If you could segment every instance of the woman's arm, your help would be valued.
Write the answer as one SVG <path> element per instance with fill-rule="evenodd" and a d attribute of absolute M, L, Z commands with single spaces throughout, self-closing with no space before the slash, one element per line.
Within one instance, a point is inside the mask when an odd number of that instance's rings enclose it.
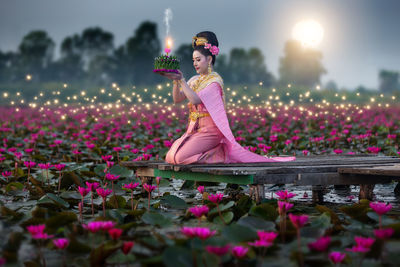
<path fill-rule="evenodd" d="M 183 77 L 180 81 L 183 91 L 183 92 L 188 99 L 192 104 L 198 104 L 202 103 L 201 99 L 198 96 L 189 86 Z"/>
<path fill-rule="evenodd" d="M 196 93 L 189 86 L 185 80 L 181 71 L 179 70 L 178 69 L 178 73 L 160 73 L 161 75 L 173 80 L 174 80 L 173 95 L 173 99 L 174 103 L 178 103 L 182 101 L 187 98 L 193 104 L 198 104 L 202 103 L 201 100 Z M 179 89 L 181 85 L 182 89 L 181 93 Z"/>
<path fill-rule="evenodd" d="M 182 92 L 184 91 L 180 91 L 180 82 L 176 80 L 173 80 L 173 98 L 174 104 L 180 103 L 181 102 L 186 99 L 186 95 Z"/>

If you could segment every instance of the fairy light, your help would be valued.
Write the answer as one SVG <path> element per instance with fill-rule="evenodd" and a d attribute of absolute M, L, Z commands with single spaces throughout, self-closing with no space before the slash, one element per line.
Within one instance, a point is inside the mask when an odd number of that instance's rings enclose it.
<path fill-rule="evenodd" d="M 6 91 L 4 94 L 3 92 L 3 97 L 6 98 L 8 97 L 8 93 Z"/>
<path fill-rule="evenodd" d="M 26 80 L 29 81 L 32 79 L 32 75 L 28 74 L 27 76 L 26 74 Z"/>

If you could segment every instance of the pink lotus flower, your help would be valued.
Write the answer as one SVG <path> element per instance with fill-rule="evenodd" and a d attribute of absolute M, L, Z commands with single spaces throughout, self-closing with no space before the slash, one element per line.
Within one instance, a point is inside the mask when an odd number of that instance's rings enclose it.
<path fill-rule="evenodd" d="M 257 240 L 253 242 L 249 242 L 247 243 L 251 246 L 258 247 L 268 247 L 272 246 L 273 243 L 271 242 L 269 242 L 265 240 Z"/>
<path fill-rule="evenodd" d="M 115 228 L 108 230 L 108 232 L 110 236 L 113 240 L 118 240 L 120 237 L 123 231 L 123 230 L 118 228 Z"/>
<path fill-rule="evenodd" d="M 101 196 L 104 199 L 105 198 L 112 193 L 112 190 L 111 189 L 97 188 L 96 190 L 97 194 Z"/>
<path fill-rule="evenodd" d="M 189 208 L 189 212 L 190 212 L 198 218 L 208 213 L 209 212 L 209 208 L 206 206 L 197 206 Z"/>
<path fill-rule="evenodd" d="M 167 48 L 164 49 L 165 53 L 169 54 L 171 51 L 171 49 Z"/>
<path fill-rule="evenodd" d="M 200 194 L 203 194 L 204 192 L 204 186 L 199 186 L 197 189 Z"/>
<path fill-rule="evenodd" d="M 41 224 L 39 225 L 31 225 L 27 226 L 27 229 L 32 236 L 36 235 L 40 233 L 43 233 L 46 226 L 44 225 L 46 224 Z"/>
<path fill-rule="evenodd" d="M 58 249 L 62 250 L 66 248 L 69 244 L 69 240 L 66 238 L 57 238 L 59 239 L 54 239 L 53 242 L 54 246 Z"/>
<path fill-rule="evenodd" d="M 330 243 L 331 239 L 329 236 L 325 236 L 327 237 L 322 237 L 317 240 L 314 242 L 308 244 L 308 246 L 311 250 L 320 251 L 325 251 L 328 247 Z"/>
<path fill-rule="evenodd" d="M 297 195 L 293 193 L 288 193 L 288 191 L 286 190 L 284 191 L 279 191 L 274 194 L 278 195 L 279 199 L 282 200 L 286 200 L 294 197 L 295 196 Z"/>
<path fill-rule="evenodd" d="M 102 230 L 103 222 L 101 221 L 92 221 L 94 222 L 90 222 L 86 225 L 84 224 L 82 225 L 84 229 L 86 229 L 91 232 L 94 233 L 98 232 L 98 231 Z"/>
<path fill-rule="evenodd" d="M 224 195 L 221 193 L 216 193 L 218 194 L 213 195 L 215 194 L 210 194 L 208 197 L 208 199 L 212 202 L 216 204 L 221 202 L 223 198 Z"/>
<path fill-rule="evenodd" d="M 87 187 L 92 191 L 94 191 L 100 186 L 98 182 L 91 182 L 93 183 L 89 182 L 86 182 Z"/>
<path fill-rule="evenodd" d="M 122 188 L 125 189 L 133 190 L 140 185 L 138 184 L 140 183 L 132 183 L 128 184 L 124 184 Z"/>
<path fill-rule="evenodd" d="M 307 150 L 303 150 L 302 152 L 304 156 L 305 154 L 305 156 L 311 153 Z"/>
<path fill-rule="evenodd" d="M 47 169 L 51 168 L 51 164 L 50 163 L 42 164 L 44 163 L 39 163 L 38 165 L 40 169 Z"/>
<path fill-rule="evenodd" d="M 156 177 L 156 183 L 158 187 L 161 181 L 161 177 L 159 176 Z"/>
<path fill-rule="evenodd" d="M 294 226 L 298 229 L 303 227 L 308 221 L 308 219 L 309 219 L 307 215 L 295 215 L 291 213 L 289 213 L 289 218 Z"/>
<path fill-rule="evenodd" d="M 208 252 L 212 254 L 216 254 L 214 255 L 221 256 L 227 254 L 229 251 L 231 246 L 229 245 L 231 244 L 228 244 L 224 246 L 212 246 L 210 245 L 206 246 L 207 253 Z"/>
<path fill-rule="evenodd" d="M 27 229 L 30 233 L 32 238 L 35 239 L 49 239 L 53 237 L 53 235 L 48 235 L 48 234 L 44 232 L 45 226 L 46 225 L 42 224 L 40 225 L 31 225 L 27 226 Z"/>
<path fill-rule="evenodd" d="M 115 163 L 113 161 L 106 161 L 107 167 L 109 170 Z"/>
<path fill-rule="evenodd" d="M 12 172 L 8 171 L 4 171 L 3 173 L 2 171 L 2 176 L 6 178 L 7 178 L 12 175 Z"/>
<path fill-rule="evenodd" d="M 113 227 L 117 224 L 115 222 L 111 221 L 101 221 L 101 230 L 106 231 L 111 230 L 109 229 L 115 228 Z"/>
<path fill-rule="evenodd" d="M 101 160 L 106 161 L 111 161 L 112 157 L 112 155 L 104 155 L 100 157 L 103 159 Z"/>
<path fill-rule="evenodd" d="M 66 166 L 65 164 L 57 164 L 53 165 L 58 171 L 62 171 Z"/>
<path fill-rule="evenodd" d="M 25 152 L 29 154 L 33 152 L 34 149 L 32 148 L 28 148 L 24 150 L 26 151 Z"/>
<path fill-rule="evenodd" d="M 363 247 L 370 248 L 373 244 L 375 241 L 375 239 L 373 238 L 369 238 L 371 237 L 366 238 L 359 236 L 358 236 L 354 237 L 354 238 L 356 242 L 357 246 L 361 246 Z"/>
<path fill-rule="evenodd" d="M 117 180 L 120 176 L 121 175 L 114 175 L 110 173 L 106 173 L 105 178 L 108 180 L 113 181 Z"/>
<path fill-rule="evenodd" d="M 28 168 L 32 168 L 37 164 L 35 162 L 31 161 L 24 161 L 24 165 Z"/>
<path fill-rule="evenodd" d="M 84 197 L 91 191 L 90 188 L 86 188 L 79 186 L 78 185 L 78 190 L 82 197 Z"/>
<path fill-rule="evenodd" d="M 259 240 L 265 241 L 273 243 L 276 238 L 278 235 L 278 233 L 274 232 L 257 231 L 257 234 L 259 238 Z"/>
<path fill-rule="evenodd" d="M 211 231 L 209 228 L 193 227 L 182 227 L 181 230 L 182 233 L 186 236 L 190 238 L 197 237 L 203 240 L 207 239 L 212 236 L 215 235 L 216 231 L 215 230 Z"/>
<path fill-rule="evenodd" d="M 120 147 L 114 147 L 113 150 L 117 152 L 119 152 L 123 149 Z"/>
<path fill-rule="evenodd" d="M 286 212 L 291 209 L 294 205 L 294 204 L 287 202 L 282 201 L 278 201 L 278 205 L 279 213 L 281 214 Z"/>
<path fill-rule="evenodd" d="M 155 187 L 157 186 L 150 185 L 146 183 L 144 185 L 143 183 L 143 188 L 149 193 L 150 193 L 157 188 Z"/>
<path fill-rule="evenodd" d="M 126 255 L 128 254 L 134 245 L 134 242 L 132 241 L 126 241 L 122 244 L 124 245 L 121 247 L 122 252 Z"/>
<path fill-rule="evenodd" d="M 342 154 L 343 152 L 343 150 L 341 149 L 335 149 L 332 151 L 336 154 Z"/>
<path fill-rule="evenodd" d="M 383 239 L 389 239 L 394 233 L 394 229 L 392 228 L 387 228 L 385 229 L 376 229 L 375 228 L 374 233 L 376 237 L 376 238 Z"/>
<path fill-rule="evenodd" d="M 346 255 L 345 253 L 338 252 L 334 251 L 329 254 L 329 259 L 335 264 L 339 264 L 345 259 Z"/>
<path fill-rule="evenodd" d="M 216 231 L 214 229 L 213 231 L 208 228 L 197 227 L 196 230 L 196 236 L 202 240 L 205 240 L 214 235 L 215 235 Z"/>
<path fill-rule="evenodd" d="M 378 154 L 381 149 L 382 148 L 378 147 L 372 146 L 374 147 L 369 147 L 368 146 L 367 151 L 371 153 Z"/>
<path fill-rule="evenodd" d="M 181 230 L 182 233 L 186 236 L 190 238 L 192 238 L 196 236 L 197 235 L 196 231 L 196 227 L 182 227 Z"/>
<path fill-rule="evenodd" d="M 59 145 L 63 143 L 63 140 L 54 140 L 54 144 Z"/>
<path fill-rule="evenodd" d="M 233 247 L 231 251 L 233 255 L 237 258 L 243 258 L 247 253 L 249 249 L 246 247 L 240 246 L 237 246 Z"/>
<path fill-rule="evenodd" d="M 388 212 L 392 209 L 392 205 L 390 203 L 388 204 L 381 202 L 373 202 L 369 203 L 370 206 L 377 214 L 382 215 L 386 214 Z"/>

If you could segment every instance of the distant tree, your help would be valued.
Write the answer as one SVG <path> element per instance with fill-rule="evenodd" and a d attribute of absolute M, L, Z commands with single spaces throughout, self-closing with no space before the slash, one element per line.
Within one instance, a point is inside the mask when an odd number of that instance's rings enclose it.
<path fill-rule="evenodd" d="M 1 51 L 0 52 L 0 82 L 4 82 L 6 80 L 7 64 L 7 59 L 6 54 Z"/>
<path fill-rule="evenodd" d="M 83 50 L 81 37 L 77 33 L 72 36 L 66 37 L 61 44 L 61 57 L 57 64 L 59 71 L 59 79 L 66 81 L 75 81 L 82 80 L 84 77 L 83 61 L 82 56 Z"/>
<path fill-rule="evenodd" d="M 326 71 L 322 65 L 321 61 L 322 57 L 322 53 L 316 50 L 302 47 L 301 42 L 290 40 L 286 42 L 284 50 L 284 56 L 280 60 L 280 65 L 279 69 L 280 79 L 279 83 L 282 85 L 293 84 L 301 86 L 315 87 L 313 86 L 320 84 L 320 79 L 322 74 L 326 73 Z"/>
<path fill-rule="evenodd" d="M 268 86 L 272 85 L 273 79 L 273 78 L 272 74 L 268 72 L 262 52 L 257 48 L 252 48 L 248 51 L 249 71 L 249 78 L 248 82 L 253 84 L 262 81 L 264 85 L 268 87 Z"/>
<path fill-rule="evenodd" d="M 269 86 L 272 84 L 274 79 L 271 73 L 268 72 L 265 64 L 264 57 L 261 51 L 257 48 L 251 48 L 247 51 L 242 48 L 234 48 L 230 50 L 229 62 L 230 63 L 226 64 L 223 59 L 221 66 L 225 75 L 226 82 L 230 83 L 251 84 L 257 83 L 262 81 L 264 85 Z"/>
<path fill-rule="evenodd" d="M 113 82 L 113 75 L 115 72 L 116 66 L 115 62 L 112 57 L 111 57 L 107 55 L 98 55 L 98 56 L 91 60 L 89 66 L 88 77 L 91 83 L 93 83 L 99 85 L 108 85 Z"/>
<path fill-rule="evenodd" d="M 99 27 L 91 27 L 83 30 L 81 35 L 75 34 L 64 39 L 61 45 L 61 54 L 62 56 L 59 63 L 60 65 L 60 79 L 76 80 L 81 79 L 85 76 L 85 70 L 87 73 L 87 77 L 95 83 L 104 82 L 111 80 L 109 71 L 109 67 L 103 62 L 110 62 L 114 47 L 113 42 L 113 34 L 104 30 Z M 96 64 L 100 62 L 102 63 L 100 65 Z"/>
<path fill-rule="evenodd" d="M 399 77 L 399 72 L 394 71 L 382 70 L 379 73 L 379 90 L 386 93 L 387 92 L 392 92 L 398 90 L 400 90 Z"/>
<path fill-rule="evenodd" d="M 19 47 L 19 54 L 20 58 L 19 63 L 19 69 L 24 73 L 33 75 L 33 77 L 36 81 L 40 81 L 41 79 L 45 79 L 45 71 L 51 62 L 53 57 L 54 50 L 55 44 L 45 31 L 37 30 L 38 31 L 33 31 L 24 36 L 22 41 Z"/>
<path fill-rule="evenodd" d="M 196 75 L 195 68 L 194 70 L 193 63 L 193 49 L 191 44 L 183 44 L 176 50 L 175 54 L 180 60 L 180 64 L 181 70 L 187 79 L 188 79 L 194 75 Z"/>
<path fill-rule="evenodd" d="M 249 79 L 249 63 L 245 49 L 241 48 L 234 48 L 230 50 L 229 69 L 230 74 L 228 77 L 228 81 L 232 83 L 247 83 Z"/>
<path fill-rule="evenodd" d="M 134 34 L 134 36 L 129 38 L 126 43 L 127 60 L 128 60 L 131 76 L 131 81 L 135 84 L 150 84 L 156 81 L 162 81 L 161 76 L 157 76 L 153 74 L 154 60 L 160 54 L 161 50 L 161 44 L 157 34 L 157 24 L 149 21 L 145 21 L 139 25 Z"/>
<path fill-rule="evenodd" d="M 218 73 L 220 74 L 224 81 L 224 83 L 226 83 L 230 81 L 229 59 L 226 54 L 219 54 L 215 63 L 214 70 Z"/>
<path fill-rule="evenodd" d="M 330 90 L 334 91 L 338 91 L 338 87 L 335 81 L 331 80 L 330 80 L 325 84 L 324 88 Z"/>
<path fill-rule="evenodd" d="M 99 27 L 94 27 L 92 28 L 88 28 L 83 31 L 81 37 L 81 45 L 84 64 L 84 69 L 88 69 L 90 62 L 99 56 L 103 57 L 106 56 L 110 56 L 112 53 L 114 48 L 113 41 L 114 38 L 112 33 L 104 31 Z"/>

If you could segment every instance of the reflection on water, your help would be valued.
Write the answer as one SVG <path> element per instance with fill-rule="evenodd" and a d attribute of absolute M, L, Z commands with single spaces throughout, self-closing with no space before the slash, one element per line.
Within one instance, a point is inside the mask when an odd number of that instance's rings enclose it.
<path fill-rule="evenodd" d="M 327 186 L 324 191 L 324 202 L 327 204 L 349 204 L 358 202 L 358 198 L 360 187 L 355 185 L 339 187 L 335 187 L 333 186 Z M 266 185 L 265 188 L 265 196 L 267 199 L 276 198 L 274 192 L 282 190 L 287 190 L 293 193 L 297 194 L 292 200 L 296 202 L 300 202 L 306 204 L 312 204 L 312 186 L 301 186 L 290 184 L 282 186 Z M 379 184 L 375 185 L 374 194 L 374 201 L 387 202 L 391 203 L 394 209 L 400 209 L 400 196 L 396 196 L 394 192 L 397 183 L 392 183 L 390 184 Z M 184 199 L 193 199 L 200 201 L 202 196 L 195 190 L 189 189 L 180 190 L 184 180 L 178 180 L 176 179 L 171 181 L 171 186 L 167 187 L 161 188 L 161 193 L 168 192 Z M 219 192 L 223 192 L 226 186 L 225 182 L 211 186 L 206 186 L 206 191 L 212 193 Z M 245 193 L 249 194 L 249 186 L 241 186 Z"/>

